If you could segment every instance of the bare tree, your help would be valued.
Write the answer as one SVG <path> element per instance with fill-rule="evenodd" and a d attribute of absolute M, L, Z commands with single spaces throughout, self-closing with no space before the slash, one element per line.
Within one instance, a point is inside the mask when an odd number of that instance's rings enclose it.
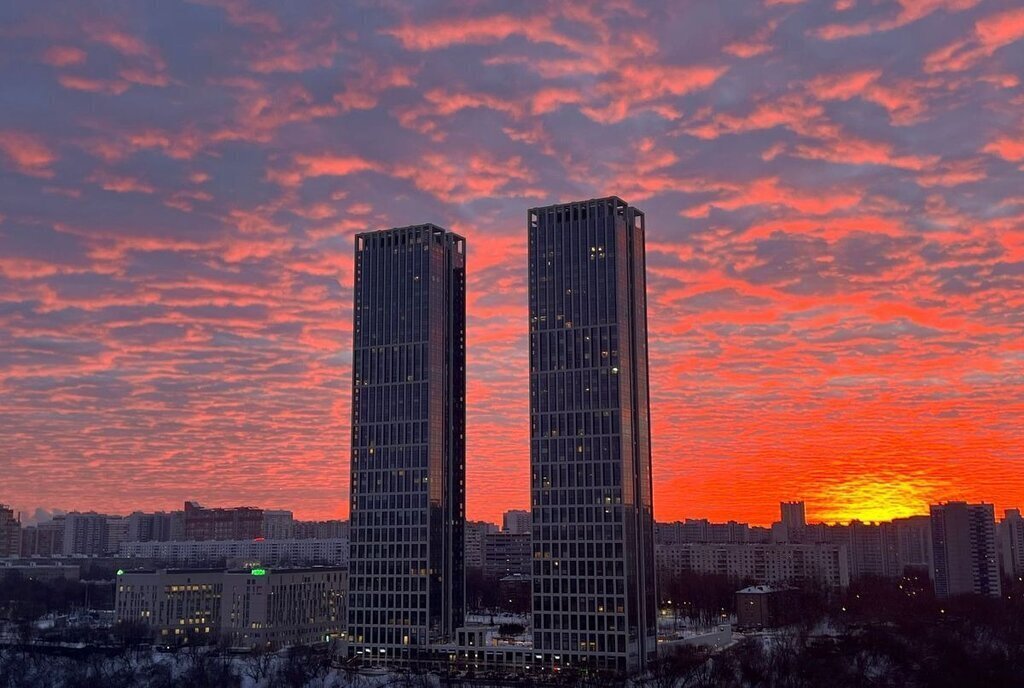
<path fill-rule="evenodd" d="M 278 658 L 274 653 L 263 650 L 258 651 L 254 651 L 245 658 L 243 672 L 244 675 L 252 680 L 256 686 L 261 686 L 266 681 L 276 676 L 277 672 Z"/>

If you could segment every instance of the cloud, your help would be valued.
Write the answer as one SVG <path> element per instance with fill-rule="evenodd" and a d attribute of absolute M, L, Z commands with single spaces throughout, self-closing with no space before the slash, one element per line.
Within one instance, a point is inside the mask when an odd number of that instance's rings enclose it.
<path fill-rule="evenodd" d="M 806 192 L 780 186 L 779 178 L 766 178 L 753 181 L 744 188 L 728 193 L 717 199 L 701 205 L 684 210 L 682 214 L 691 217 L 707 217 L 712 209 L 735 210 L 751 206 L 778 206 L 809 215 L 824 215 L 849 208 L 862 200 L 863 196 L 855 191 L 813 192 Z"/>
<path fill-rule="evenodd" d="M 7 160 L 18 172 L 31 176 L 49 178 L 55 176 L 51 166 L 57 159 L 56 155 L 40 136 L 23 132 L 8 130 L 0 130 L 0 151 L 5 155 Z"/>
<path fill-rule="evenodd" d="M 1001 136 L 988 143 L 983 149 L 983 151 L 996 155 L 1006 160 L 1015 162 L 1024 160 L 1024 135 L 1016 137 L 1010 136 Z"/>
<path fill-rule="evenodd" d="M 66 46 L 56 45 L 46 49 L 42 57 L 43 62 L 55 67 L 66 67 L 81 64 L 85 62 L 87 56 L 85 52 L 79 48 L 72 46 Z"/>
<path fill-rule="evenodd" d="M 441 49 L 461 44 L 490 44 L 502 41 L 512 36 L 523 36 L 535 42 L 543 41 L 547 32 L 550 40 L 556 40 L 550 29 L 550 21 L 543 17 L 519 17 L 507 14 L 498 14 L 486 17 L 450 18 L 421 25 L 410 24 L 383 29 L 382 33 L 392 36 L 400 42 L 404 48 L 417 51 L 429 51 Z"/>
<path fill-rule="evenodd" d="M 951 12 L 960 12 L 976 6 L 981 0 L 896 0 L 900 10 L 892 17 L 879 17 L 852 24 L 828 24 L 814 30 L 812 34 L 823 40 L 836 40 L 895 30 L 922 19 L 940 10 Z"/>
<path fill-rule="evenodd" d="M 655 101 L 668 96 L 682 96 L 709 88 L 727 71 L 727 67 L 709 66 L 662 66 L 650 64 L 624 65 L 618 74 L 597 89 L 606 99 L 607 104 L 584 107 L 581 111 L 592 119 L 605 124 L 619 122 L 631 113 L 643 109 L 652 109 L 671 118 L 678 115 L 670 106 L 660 110 L 654 106 Z"/>
<path fill-rule="evenodd" d="M 964 71 L 974 66 L 982 60 L 991 56 L 999 49 L 1024 38 L 1024 9 L 1012 9 L 990 15 L 978 20 L 974 25 L 973 31 L 966 38 L 955 41 L 927 55 L 924 61 L 924 68 L 926 72 Z"/>

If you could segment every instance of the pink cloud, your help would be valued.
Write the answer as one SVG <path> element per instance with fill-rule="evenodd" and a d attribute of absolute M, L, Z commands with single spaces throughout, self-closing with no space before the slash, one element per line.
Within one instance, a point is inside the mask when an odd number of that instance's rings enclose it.
<path fill-rule="evenodd" d="M 127 193 L 131 192 L 140 193 L 151 194 L 155 192 L 155 188 L 151 185 L 131 176 L 117 174 L 104 171 L 98 170 L 88 177 L 88 181 L 95 183 L 105 190 L 120 193 Z"/>
<path fill-rule="evenodd" d="M 86 53 L 79 48 L 72 46 L 67 46 L 55 45 L 47 49 L 43 54 L 43 62 L 54 67 L 63 67 L 79 65 L 85 62 L 86 58 Z"/>
<path fill-rule="evenodd" d="M 778 20 L 771 20 L 746 39 L 739 39 L 727 44 L 722 50 L 727 53 L 740 58 L 753 58 L 769 52 L 774 48 L 769 39 L 774 32 L 778 24 Z"/>
<path fill-rule="evenodd" d="M 219 8 L 224 11 L 229 23 L 239 27 L 255 28 L 270 32 L 277 32 L 281 30 L 281 24 L 277 17 L 271 12 L 258 9 L 245 0 L 188 0 L 195 3 Z"/>
<path fill-rule="evenodd" d="M 95 93 L 103 93 L 115 95 L 120 95 L 129 89 L 131 84 L 124 80 L 111 80 L 90 78 L 68 74 L 62 74 L 58 77 L 58 81 L 63 87 L 73 90 L 83 91 Z"/>
<path fill-rule="evenodd" d="M 889 113 L 892 123 L 900 125 L 910 124 L 921 118 L 927 110 L 923 97 L 917 93 L 918 87 L 913 81 L 903 80 L 892 86 L 881 83 L 882 70 L 876 69 L 847 73 L 822 75 L 814 78 L 805 85 L 814 97 L 821 100 L 836 100 L 843 101 L 858 98 L 874 103 L 884 108 Z"/>
<path fill-rule="evenodd" d="M 981 0 L 897 0 L 901 8 L 895 17 L 884 19 L 873 19 L 853 24 L 829 24 L 812 31 L 812 34 L 823 40 L 835 40 L 894 30 L 915 22 L 937 11 L 960 12 L 976 6 Z"/>
<path fill-rule="evenodd" d="M 1000 157 L 1006 160 L 1016 162 L 1024 160 L 1024 136 L 1001 136 L 988 143 L 982 150 Z"/>
<path fill-rule="evenodd" d="M 622 66 L 615 76 L 597 87 L 598 92 L 606 97 L 607 104 L 595 104 L 581 108 L 582 112 L 595 121 L 606 124 L 620 121 L 634 111 L 657 108 L 655 101 L 666 96 L 681 96 L 708 89 L 727 71 L 728 67 L 706 66 L 678 66 L 647 64 L 630 64 Z M 669 108 L 658 113 L 668 118 L 675 118 L 679 113 Z"/>
<path fill-rule="evenodd" d="M 451 19 L 423 25 L 405 25 L 382 30 L 384 34 L 393 36 L 407 49 L 421 51 L 437 50 L 459 44 L 486 44 L 499 42 L 515 35 L 527 36 L 534 40 L 541 40 L 551 26 L 547 18 L 537 17 L 524 18 L 500 14 L 488 17 L 476 18 Z"/>
<path fill-rule="evenodd" d="M 38 136 L 22 132 L 7 130 L 0 130 L 0 149 L 17 171 L 30 176 L 49 178 L 55 176 L 51 167 L 58 157 L 45 142 Z"/>
<path fill-rule="evenodd" d="M 935 51 L 925 58 L 924 67 L 926 72 L 963 71 L 972 67 L 982 60 L 994 54 L 998 49 L 1024 38 L 1024 9 L 1011 9 L 1006 11 L 985 17 L 976 22 L 972 33 L 967 38 L 956 41 Z"/>
<path fill-rule="evenodd" d="M 706 217 L 712 207 L 728 210 L 760 205 L 784 207 L 811 215 L 826 215 L 836 211 L 850 208 L 860 202 L 864 197 L 856 191 L 806 192 L 782 186 L 778 178 L 765 178 L 757 180 L 731 193 L 727 193 L 715 200 L 682 211 L 683 215 L 690 217 Z"/>

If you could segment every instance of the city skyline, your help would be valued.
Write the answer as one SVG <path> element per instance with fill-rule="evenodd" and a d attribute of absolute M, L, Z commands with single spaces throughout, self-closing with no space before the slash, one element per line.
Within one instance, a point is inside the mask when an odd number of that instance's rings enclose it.
<path fill-rule="evenodd" d="M 303 10 L 237 2 L 135 3 L 118 13 L 62 3 L 11 4 L 0 9 L 2 100 L 0 134 L 0 468 L 6 477 L 1 500 L 29 513 L 38 508 L 109 512 L 179 508 L 182 500 L 288 508 L 305 518 L 347 517 L 353 236 L 360 232 L 430 221 L 466 236 L 473 271 L 467 286 L 467 517 L 498 522 L 501 510 L 530 506 L 525 208 L 617 193 L 647 212 L 654 500 L 660 522 L 686 517 L 770 523 L 780 501 L 805 500 L 808 520 L 879 520 L 927 512 L 929 504 L 959 499 L 994 503 L 996 514 L 1021 505 L 1024 398 L 1024 232 L 1022 91 L 1024 11 L 993 0 L 945 2 L 717 3 L 712 7 L 621 3 L 614 7 L 480 4 L 471 9 L 421 8 L 415 12 L 315 3 Z"/>

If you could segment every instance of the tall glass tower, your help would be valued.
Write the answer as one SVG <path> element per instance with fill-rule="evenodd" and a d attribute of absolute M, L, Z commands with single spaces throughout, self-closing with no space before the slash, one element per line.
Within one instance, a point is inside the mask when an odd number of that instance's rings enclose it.
<path fill-rule="evenodd" d="M 417 659 L 428 644 L 450 641 L 464 616 L 465 428 L 465 239 L 439 227 L 428 224 L 359 234 L 356 238 L 354 300 L 351 471 L 351 513 L 348 629 L 351 655 L 369 663 L 406 663 Z"/>
<path fill-rule="evenodd" d="M 649 408 L 644 233 L 644 213 L 615 197 L 533 208 L 528 210 L 531 482 L 533 554 L 533 630 L 535 651 L 549 666 L 584 665 L 619 671 L 636 671 L 656 655 L 656 604 Z"/>

